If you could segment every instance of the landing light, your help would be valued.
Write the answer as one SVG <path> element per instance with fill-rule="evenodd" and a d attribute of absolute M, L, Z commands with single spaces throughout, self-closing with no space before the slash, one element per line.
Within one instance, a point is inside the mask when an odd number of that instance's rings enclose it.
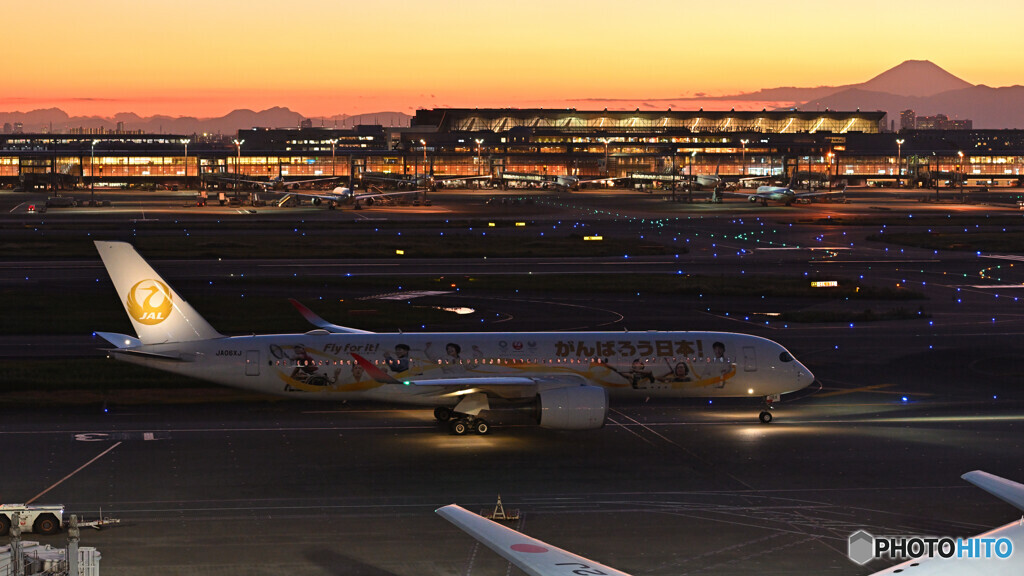
<path fill-rule="evenodd" d="M 752 395 L 754 392 L 754 390 L 752 388 L 747 390 L 748 394 Z"/>
<path fill-rule="evenodd" d="M 396 255 L 403 255 L 405 254 L 404 250 L 400 249 L 396 249 Z"/>

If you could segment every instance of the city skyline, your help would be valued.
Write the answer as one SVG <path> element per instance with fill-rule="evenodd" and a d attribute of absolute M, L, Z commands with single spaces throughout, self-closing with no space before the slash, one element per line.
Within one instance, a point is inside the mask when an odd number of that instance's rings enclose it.
<path fill-rule="evenodd" d="M 649 0 L 624 5 L 609 1 L 520 2 L 514 5 L 447 0 L 346 3 L 311 0 L 288 6 L 263 0 L 204 3 L 188 0 L 170 5 L 107 0 L 86 4 L 58 0 L 9 8 L 9 29 L 8 88 L 0 98 L 0 111 L 25 111 L 56 106 L 73 115 L 110 116 L 120 112 L 205 117 L 222 115 L 236 109 L 261 110 L 281 105 L 309 117 L 394 111 L 410 114 L 419 108 L 455 107 L 681 108 L 706 96 L 734 95 L 783 86 L 809 87 L 860 83 L 908 59 L 930 60 L 971 84 L 1020 85 L 1021 67 L 1015 60 L 1022 44 L 1013 27 L 1024 7 L 1014 2 L 995 0 L 971 11 L 950 0 L 893 4 L 874 1 L 841 8 L 797 1 L 766 9 L 763 3 L 735 0 L 705 5 Z M 718 102 L 720 108 L 752 109 L 768 102 Z"/>

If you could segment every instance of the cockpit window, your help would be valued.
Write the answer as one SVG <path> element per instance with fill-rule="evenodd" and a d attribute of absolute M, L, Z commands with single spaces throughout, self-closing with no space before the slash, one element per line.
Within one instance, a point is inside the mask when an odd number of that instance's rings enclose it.
<path fill-rule="evenodd" d="M 791 355 L 791 354 L 786 351 L 784 351 L 780 353 L 779 358 L 782 362 L 790 362 L 794 360 L 794 359 Z"/>

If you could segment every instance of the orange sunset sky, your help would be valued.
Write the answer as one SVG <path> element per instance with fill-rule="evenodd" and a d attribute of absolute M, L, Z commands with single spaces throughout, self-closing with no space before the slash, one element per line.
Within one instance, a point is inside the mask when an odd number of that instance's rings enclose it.
<path fill-rule="evenodd" d="M 218 117 L 234 109 L 284 106 L 308 116 L 390 111 L 410 113 L 425 107 L 523 107 L 630 108 L 646 103 L 661 108 L 688 108 L 686 100 L 700 94 L 725 95 L 779 86 L 839 85 L 862 82 L 907 59 L 928 59 L 968 82 L 999 86 L 1024 83 L 1024 36 L 1019 33 L 1024 7 L 1020 0 L 811 2 L 807 1 L 721 0 L 713 2 L 642 0 L 550 0 L 486 1 L 190 0 L 163 2 L 145 0 L 50 0 L 12 3 L 4 7 L 4 81 L 0 93 L 0 112 L 58 107 L 73 115 L 110 115 L 120 112 Z"/>

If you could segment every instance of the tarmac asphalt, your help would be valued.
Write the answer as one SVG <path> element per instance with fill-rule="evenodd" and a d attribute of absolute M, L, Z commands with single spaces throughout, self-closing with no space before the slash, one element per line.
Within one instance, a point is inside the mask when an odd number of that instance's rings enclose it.
<path fill-rule="evenodd" d="M 689 207 L 632 194 L 609 198 L 588 194 L 563 197 L 544 196 L 530 205 L 471 204 L 439 198 L 430 210 L 490 217 L 515 209 L 555 227 L 583 222 L 611 233 L 687 238 L 689 252 L 677 258 L 486 262 L 454 260 L 406 263 L 401 273 L 534 273 L 549 269 L 616 274 L 755 273 L 862 276 L 867 284 L 910 286 L 928 298 L 904 304 L 928 313 L 920 319 L 846 324 L 787 324 L 772 320 L 785 301 L 707 295 L 699 298 L 626 293 L 601 295 L 543 294 L 518 299 L 479 293 L 435 296 L 440 301 L 467 305 L 502 321 L 482 322 L 481 330 L 698 329 L 750 332 L 778 340 L 811 369 L 821 384 L 782 402 L 771 425 L 758 424 L 756 401 L 697 401 L 616 404 L 604 429 L 581 433 L 542 431 L 523 413 L 495 413 L 492 435 L 453 437 L 437 425 L 427 411 L 388 406 L 266 401 L 126 405 L 25 407 L 7 403 L 0 406 L 0 465 L 10 471 L 0 482 L 0 501 L 60 502 L 90 520 L 102 511 L 124 523 L 99 532 L 83 531 L 82 544 L 100 548 L 104 574 L 508 575 L 508 564 L 437 516 L 433 509 L 454 502 L 473 510 L 493 507 L 497 497 L 523 514 L 513 528 L 632 574 L 868 574 L 885 566 L 880 561 L 859 567 L 846 558 L 846 538 L 861 527 L 874 534 L 972 535 L 1019 518 L 1019 512 L 958 478 L 975 468 L 1024 482 L 1024 447 L 1017 437 L 1024 422 L 1024 317 L 1016 269 L 1000 269 L 998 282 L 980 274 L 1016 255 L 926 251 L 863 241 L 873 226 L 824 226 L 810 221 L 836 214 L 919 213 L 1017 214 L 1002 207 L 854 199 L 851 204 L 784 207 Z M 170 278 L 220 277 L 241 271 L 258 279 L 296 273 L 287 262 L 163 262 L 158 267 Z M 95 282 L 98 262 L 72 268 L 58 259 L 32 263 L 0 262 L 0 283 L 30 276 L 36 281 Z M 303 274 L 329 273 L 340 266 L 356 274 L 382 274 L 381 262 L 333 260 L 302 265 Z M 9 357 L 43 349 L 46 337 L 0 337 L 0 352 Z M 368 209 L 356 217 L 413 218 L 408 208 Z M 63 337 L 86 356 L 95 348 L 89 337 Z M 827 302 L 819 307 L 856 309 L 878 304 Z M 352 218 L 349 212 L 308 211 L 318 218 Z M 107 212 L 94 218 L 127 223 L 133 216 Z M 59 545 L 63 536 L 30 538 Z M 183 207 L 177 218 L 201 218 Z"/>

